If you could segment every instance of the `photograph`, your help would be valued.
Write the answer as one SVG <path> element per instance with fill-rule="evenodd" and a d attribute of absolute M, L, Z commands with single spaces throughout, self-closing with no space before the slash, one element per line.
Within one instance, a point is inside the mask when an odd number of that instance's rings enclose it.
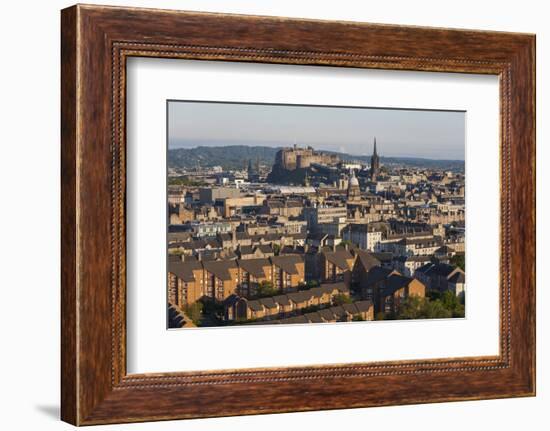
<path fill-rule="evenodd" d="M 167 124 L 166 239 L 167 273 L 166 298 L 168 329 L 259 325 L 314 324 L 398 320 L 403 324 L 412 319 L 449 319 L 466 317 L 465 200 L 466 111 L 371 107 L 304 105 L 184 100 L 167 100 Z"/>

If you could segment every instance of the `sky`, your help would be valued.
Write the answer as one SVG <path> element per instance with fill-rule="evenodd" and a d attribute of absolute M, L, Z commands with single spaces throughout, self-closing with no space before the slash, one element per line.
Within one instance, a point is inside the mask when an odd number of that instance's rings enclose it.
<path fill-rule="evenodd" d="M 199 146 L 246 145 L 278 147 L 295 145 L 310 146 L 316 149 L 340 152 L 356 155 L 371 155 L 374 137 L 376 136 L 378 155 L 390 157 L 418 157 L 422 158 L 464 160 L 465 152 L 465 111 L 406 110 L 396 109 L 334 107 L 292 105 L 252 104 L 232 103 L 168 101 L 168 148 L 193 148 Z"/>

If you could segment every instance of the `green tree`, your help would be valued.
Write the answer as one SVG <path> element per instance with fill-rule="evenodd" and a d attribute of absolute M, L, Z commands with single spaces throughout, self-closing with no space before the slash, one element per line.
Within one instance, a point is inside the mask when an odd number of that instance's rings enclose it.
<path fill-rule="evenodd" d="M 202 181 L 198 181 L 185 176 L 179 176 L 177 177 L 169 177 L 168 181 L 168 185 L 173 185 L 186 186 L 195 187 L 204 186 L 207 184 L 206 183 Z"/>
<path fill-rule="evenodd" d="M 397 318 L 402 319 L 417 319 L 424 318 L 425 309 L 427 300 L 424 298 L 415 295 L 409 297 L 402 302 L 397 313 Z"/>
<path fill-rule="evenodd" d="M 450 263 L 457 266 L 463 270 L 463 271 L 467 270 L 465 268 L 465 255 L 463 254 L 456 254 L 450 259 Z"/>
<path fill-rule="evenodd" d="M 307 287 L 310 288 L 318 287 L 320 285 L 318 280 L 311 280 L 307 282 Z"/>
<path fill-rule="evenodd" d="M 461 300 L 461 299 L 456 296 L 452 291 L 445 291 L 441 296 L 441 301 L 444 307 L 451 312 L 452 316 L 450 317 L 464 317 L 465 313 L 464 305 Z"/>
<path fill-rule="evenodd" d="M 459 298 L 456 297 L 452 291 L 447 291 L 439 295 L 433 294 L 424 298 L 417 296 L 412 296 L 404 300 L 400 305 L 397 314 L 397 319 L 426 319 L 441 318 L 464 317 L 464 307 Z"/>
<path fill-rule="evenodd" d="M 426 301 L 426 303 L 423 312 L 423 318 L 431 319 L 436 318 L 448 318 L 452 317 L 452 311 L 445 307 L 441 301 L 438 300 L 434 301 Z"/>
<path fill-rule="evenodd" d="M 184 311 L 187 315 L 193 322 L 195 325 L 199 326 L 202 317 L 203 305 L 201 302 L 196 302 L 190 305 L 186 305 L 184 308 Z"/>
<path fill-rule="evenodd" d="M 441 292 L 437 290 L 433 289 L 431 289 L 426 292 L 426 297 L 427 297 L 432 301 L 441 299 Z"/>
<path fill-rule="evenodd" d="M 275 255 L 279 255 L 281 248 L 282 247 L 278 244 L 273 244 L 272 247 L 273 250 Z"/>
<path fill-rule="evenodd" d="M 348 304 L 353 302 L 352 298 L 348 295 L 340 293 L 341 294 L 334 295 L 332 299 L 333 304 L 337 306 L 343 305 L 344 304 Z"/>
<path fill-rule="evenodd" d="M 260 298 L 273 296 L 278 294 L 279 290 L 275 288 L 271 282 L 269 281 L 263 281 L 259 283 L 259 284 L 256 291 L 256 295 L 253 296 L 256 298 Z"/>

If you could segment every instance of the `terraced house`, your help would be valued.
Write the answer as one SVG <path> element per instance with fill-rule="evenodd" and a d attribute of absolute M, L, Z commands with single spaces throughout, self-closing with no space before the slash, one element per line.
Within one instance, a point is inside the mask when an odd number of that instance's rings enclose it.
<path fill-rule="evenodd" d="M 347 248 L 339 247 L 329 251 L 324 251 L 319 255 L 320 261 L 320 277 L 323 282 L 330 282 L 334 283 L 339 282 L 344 282 L 349 289 L 352 279 L 352 270 L 355 262 L 355 258 Z"/>
<path fill-rule="evenodd" d="M 224 303 L 226 320 L 235 320 L 280 319 L 294 315 L 309 307 L 323 307 L 332 305 L 335 295 L 342 295 L 349 296 L 350 292 L 348 287 L 343 283 L 330 283 L 309 289 L 270 297 L 251 300 L 237 295 L 233 295 L 226 299 Z"/>
<path fill-rule="evenodd" d="M 420 281 L 414 278 L 404 276 L 397 271 L 379 266 L 374 266 L 369 271 L 366 277 L 360 286 L 361 297 L 368 300 L 372 300 L 374 304 L 375 313 L 383 312 L 388 313 L 396 312 L 403 301 L 410 296 L 426 297 L 426 286 Z"/>
<path fill-rule="evenodd" d="M 191 258 L 182 261 L 173 258 L 169 260 L 168 277 L 168 302 L 181 307 L 192 304 L 202 297 L 211 298 L 221 302 L 234 293 L 246 297 L 254 296 L 262 282 L 270 282 L 274 288 L 283 292 L 296 290 L 297 286 L 304 282 L 304 261 L 302 256 L 294 255 L 274 256 L 269 258 L 218 260 L 202 261 Z"/>
<path fill-rule="evenodd" d="M 324 323 L 347 322 L 355 320 L 362 320 L 367 321 L 374 320 L 374 309 L 372 301 L 358 301 L 358 302 L 325 308 L 318 311 L 306 313 L 299 315 L 279 319 L 259 321 L 254 323 L 284 324 L 305 323 Z"/>

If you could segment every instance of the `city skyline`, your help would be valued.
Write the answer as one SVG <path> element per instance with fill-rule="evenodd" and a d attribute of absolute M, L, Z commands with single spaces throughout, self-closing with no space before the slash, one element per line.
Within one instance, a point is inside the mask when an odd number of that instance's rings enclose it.
<path fill-rule="evenodd" d="M 404 109 L 310 106 L 302 105 L 278 105 L 212 102 L 168 101 L 168 149 L 240 145 L 273 147 L 314 146 L 320 150 L 363 156 L 371 154 L 374 137 L 378 142 L 378 150 L 381 157 L 409 157 L 442 160 L 465 160 L 465 111 L 408 110 Z"/>
<path fill-rule="evenodd" d="M 220 327 L 250 325 L 313 324 L 442 318 L 464 318 L 466 304 L 464 126 L 465 112 L 417 111 L 285 105 L 173 102 L 168 105 L 170 144 L 191 147 L 196 139 L 220 146 L 168 153 L 167 178 L 167 328 Z M 231 147 L 227 144 L 248 142 L 254 146 Z M 293 136 L 289 143 L 278 141 L 284 136 Z M 403 158 L 383 162 L 382 157 Z M 391 143 L 406 140 L 407 145 Z"/>

